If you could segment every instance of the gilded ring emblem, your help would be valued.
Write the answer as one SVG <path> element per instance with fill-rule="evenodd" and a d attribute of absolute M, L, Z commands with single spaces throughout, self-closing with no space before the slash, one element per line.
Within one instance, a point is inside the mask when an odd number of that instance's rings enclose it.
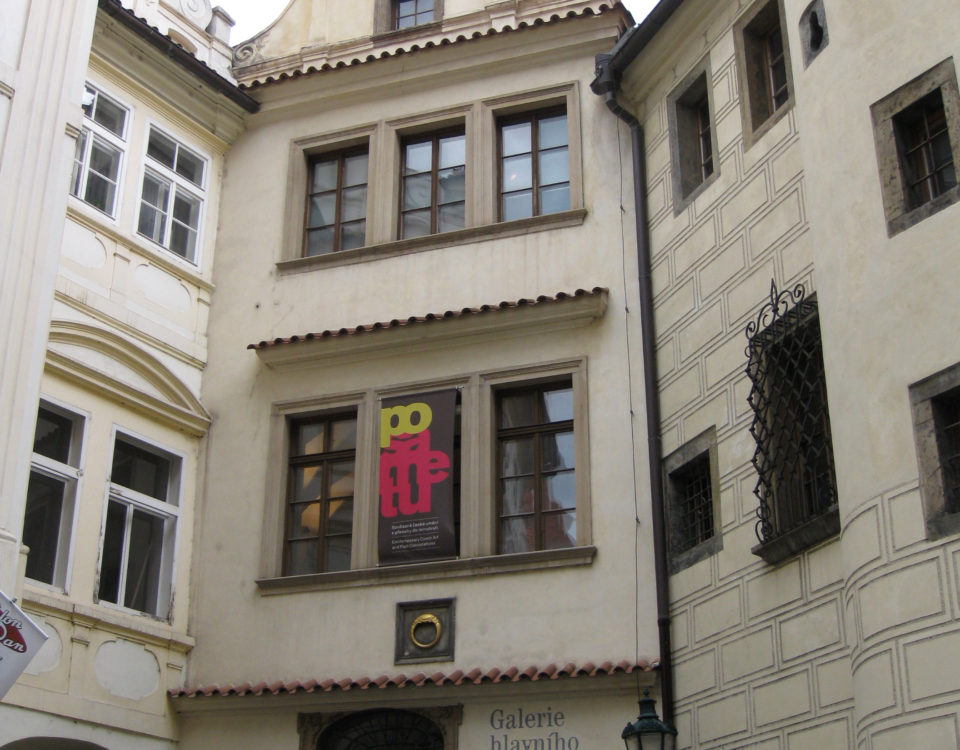
<path fill-rule="evenodd" d="M 416 617 L 411 626 L 410 631 L 410 637 L 414 644 L 422 649 L 429 649 L 436 645 L 440 639 L 442 630 L 442 626 L 440 621 L 434 614 L 426 613 Z M 426 624 L 434 625 L 435 633 L 433 639 L 427 642 L 420 641 L 415 634 L 417 627 Z"/>

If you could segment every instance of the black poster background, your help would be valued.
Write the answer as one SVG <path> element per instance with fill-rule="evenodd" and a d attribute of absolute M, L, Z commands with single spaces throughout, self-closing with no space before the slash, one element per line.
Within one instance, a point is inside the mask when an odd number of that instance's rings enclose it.
<path fill-rule="evenodd" d="M 456 556 L 453 496 L 454 440 L 456 389 L 382 399 L 378 432 L 380 449 L 378 546 L 380 564 L 415 562 Z M 424 404 L 430 409 L 429 424 L 423 429 L 423 409 L 416 404 Z"/>

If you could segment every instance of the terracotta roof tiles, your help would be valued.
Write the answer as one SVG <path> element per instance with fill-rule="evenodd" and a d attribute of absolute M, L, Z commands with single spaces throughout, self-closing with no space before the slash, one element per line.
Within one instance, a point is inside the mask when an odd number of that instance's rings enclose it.
<path fill-rule="evenodd" d="M 561 667 L 551 664 L 541 668 L 533 665 L 523 668 L 512 666 L 503 669 L 493 668 L 485 672 L 477 667 L 466 673 L 458 669 L 448 674 L 439 671 L 428 675 L 421 673 L 408 676 L 403 673 L 391 676 L 383 675 L 373 678 L 366 676 L 352 678 L 297 681 L 283 681 L 213 685 L 168 690 L 171 698 L 185 698 L 295 694 L 429 686 L 457 686 L 545 680 L 649 672 L 659 668 L 658 660 L 641 660 L 635 662 L 622 660 L 618 662 L 605 661 L 599 664 L 588 662 L 582 665 L 568 663 Z"/>

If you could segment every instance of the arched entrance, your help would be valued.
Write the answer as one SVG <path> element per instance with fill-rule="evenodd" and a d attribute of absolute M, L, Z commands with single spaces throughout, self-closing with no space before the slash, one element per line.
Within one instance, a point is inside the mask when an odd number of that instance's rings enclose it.
<path fill-rule="evenodd" d="M 324 731 L 317 744 L 317 750 L 444 750 L 443 732 L 433 721 L 417 713 L 395 709 L 380 709 L 353 714 L 337 721 Z"/>
<path fill-rule="evenodd" d="M 101 746 L 88 742 L 64 738 L 44 737 L 33 737 L 14 741 L 1 747 L 0 750 L 106 750 Z"/>

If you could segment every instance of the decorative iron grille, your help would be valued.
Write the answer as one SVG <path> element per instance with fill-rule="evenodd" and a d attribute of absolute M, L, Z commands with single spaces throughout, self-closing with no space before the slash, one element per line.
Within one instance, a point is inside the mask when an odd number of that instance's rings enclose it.
<path fill-rule="evenodd" d="M 712 485 L 709 454 L 705 452 L 670 475 L 675 497 L 675 519 L 673 524 L 674 538 L 673 554 L 678 554 L 694 547 L 712 537 L 714 532 L 713 524 L 714 518 L 712 496 Z"/>
<path fill-rule="evenodd" d="M 761 544 L 770 541 L 831 510 L 836 505 L 836 484 L 817 307 L 816 300 L 806 298 L 802 283 L 780 292 L 772 280 L 769 299 L 746 328 L 748 365 L 746 371 L 753 385 L 747 401 L 755 413 L 750 431 L 756 442 L 756 450 L 752 462 L 758 473 L 758 481 L 754 491 L 759 499 L 756 532 Z"/>
<path fill-rule="evenodd" d="M 426 717 L 416 713 L 395 709 L 383 709 L 363 712 L 348 716 L 332 725 L 321 735 L 317 750 L 443 750 L 444 745 L 443 734 L 439 727 Z"/>

